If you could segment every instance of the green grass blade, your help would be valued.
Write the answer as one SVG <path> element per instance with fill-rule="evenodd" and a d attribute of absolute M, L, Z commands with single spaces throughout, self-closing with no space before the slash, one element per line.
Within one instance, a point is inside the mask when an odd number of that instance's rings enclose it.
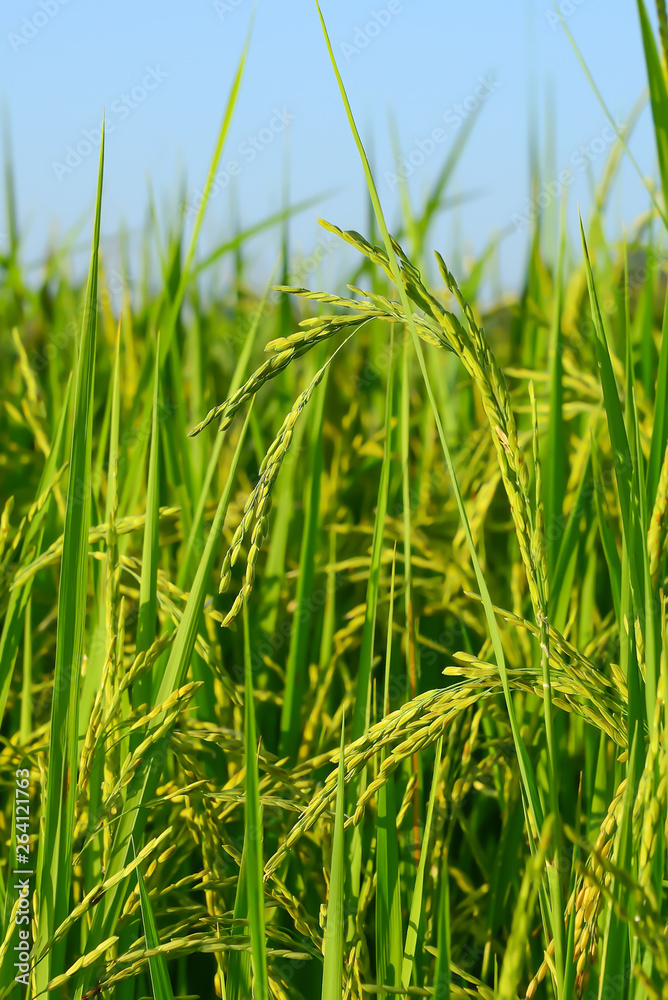
<path fill-rule="evenodd" d="M 402 219 L 402 231 L 406 233 L 409 239 L 413 254 L 417 258 L 421 251 L 421 241 L 417 229 L 416 220 L 411 201 L 410 192 L 405 172 L 401 167 L 401 146 L 395 117 L 391 116 L 389 121 L 390 135 L 392 146 Z"/>
<path fill-rule="evenodd" d="M 387 779 L 378 790 L 377 799 L 376 834 L 376 942 L 377 982 L 381 989 L 380 996 L 386 998 L 389 994 L 381 992 L 385 986 L 399 988 L 403 956 L 403 937 L 398 848 L 396 825 L 395 785 L 394 774 L 390 773 Z M 383 703 L 383 714 L 388 713 L 389 691 L 392 651 L 396 553 L 396 548 L 392 564 Z M 381 769 L 387 758 L 387 752 L 383 750 L 379 758 Z"/>
<path fill-rule="evenodd" d="M 203 543 L 202 527 L 205 508 L 215 473 L 219 465 L 221 451 L 225 438 L 224 434 L 217 434 L 193 516 L 192 525 L 180 563 L 177 579 L 178 585 L 183 588 L 186 584 L 191 557 L 197 542 Z M 242 384 L 254 346 L 260 322 L 265 310 L 267 299 L 273 280 L 274 268 L 254 315 L 242 349 L 236 364 L 228 392 L 229 396 L 233 395 Z"/>
<path fill-rule="evenodd" d="M 371 679 L 374 650 L 374 638 L 376 621 L 384 530 L 387 510 L 391 459 L 391 425 L 393 413 L 393 364 L 394 354 L 392 333 L 390 356 L 391 361 L 387 379 L 384 431 L 385 435 L 384 451 L 378 490 L 378 495 L 372 542 L 370 567 L 366 595 L 365 614 L 360 653 L 357 680 L 357 692 L 354 709 L 352 735 L 353 740 L 359 738 L 365 730 L 368 701 L 368 695 Z"/>
<path fill-rule="evenodd" d="M 248 429 L 251 408 L 240 434 L 231 463 L 225 488 L 220 498 L 198 569 L 168 660 L 160 675 L 154 678 L 155 689 L 154 703 L 160 705 L 183 684 L 193 652 L 215 555 L 221 540 L 222 530 L 234 483 L 235 476 Z M 130 858 L 131 837 L 140 838 L 145 820 L 144 803 L 153 795 L 161 775 L 163 745 L 158 745 L 148 757 L 131 785 L 115 833 L 107 874 L 111 875 L 122 870 Z M 114 928 L 127 888 L 126 883 L 118 883 L 108 890 L 96 910 L 89 936 L 90 947 L 94 947 L 109 936 L 108 927 Z M 92 975 L 92 968 L 84 973 L 83 984 L 87 989 Z M 157 727 L 162 720 L 158 714 L 153 724 Z"/>
<path fill-rule="evenodd" d="M 599 983 L 602 990 L 610 983 L 623 981 L 625 967 L 628 960 L 628 931 L 626 923 L 609 902 L 605 916 L 605 928 L 601 952 L 600 974 Z M 637 770 L 638 752 L 638 735 L 637 732 L 632 745 L 627 771 L 628 780 L 624 796 L 624 806 L 615 842 L 612 859 L 616 865 L 626 871 L 630 871 L 632 867 L 633 838 L 631 826 L 635 791 L 634 776 Z M 633 901 L 629 898 L 628 887 L 620 885 L 617 879 L 609 889 L 612 898 L 619 905 L 634 906 Z"/>
<path fill-rule="evenodd" d="M 118 490 L 118 474 L 120 443 L 121 380 L 120 374 L 121 356 L 121 325 L 119 322 L 112 378 L 108 470 L 105 514 L 105 522 L 109 523 L 113 510 L 117 504 Z"/>
<path fill-rule="evenodd" d="M 607 563 L 617 620 L 620 620 L 621 596 L 621 562 L 613 533 L 605 516 L 604 503 L 604 492 L 601 475 L 597 444 L 592 434 L 592 445 L 591 450 L 593 469 L 593 484 L 597 518 L 602 545 Z"/>
<path fill-rule="evenodd" d="M 626 534 L 630 542 L 635 542 L 635 530 L 632 520 L 632 507 L 633 501 L 631 485 L 633 477 L 634 466 L 617 385 L 599 304 L 598 297 L 582 222 L 580 220 L 580 228 L 592 316 L 596 335 L 595 340 L 596 355 L 599 368 L 606 415 L 612 447 L 621 512 Z M 632 578 L 636 587 L 636 594 L 641 594 L 640 579 L 637 569 L 636 560 L 632 560 Z"/>
<path fill-rule="evenodd" d="M 224 995 L 226 1000 L 245 1000 L 251 995 L 252 979 L 251 954 L 246 950 L 233 950 L 230 955 Z M 247 857 L 245 847 L 242 854 L 236 893 L 234 911 L 234 920 L 231 931 L 232 935 L 245 935 L 247 931 L 248 906 L 247 893 Z"/>
<path fill-rule="evenodd" d="M 419 932 L 420 923 L 424 909 L 424 886 L 425 874 L 429 853 L 431 829 L 439 779 L 442 748 L 442 738 L 437 745 L 433 771 L 432 782 L 420 855 L 413 891 L 402 965 L 401 984 L 406 991 L 411 983 Z"/>
<path fill-rule="evenodd" d="M 344 957 L 344 903 L 345 881 L 344 852 L 345 765 L 344 753 L 345 741 L 344 728 L 345 722 L 342 718 L 339 759 L 337 777 L 337 790 L 335 802 L 335 815 L 326 923 L 324 937 L 324 951 L 322 1000 L 341 1000 Z"/>
<path fill-rule="evenodd" d="M 160 389 L 160 336 L 158 335 L 156 346 L 156 355 L 153 392 L 153 404 L 146 504 L 146 518 L 144 531 L 137 628 L 136 655 L 148 650 L 156 638 L 157 604 L 157 579 L 159 555 L 159 503 L 160 499 L 158 471 L 159 453 L 159 431 L 158 420 Z M 151 676 L 147 675 L 139 681 L 134 692 L 136 705 L 151 703 Z"/>
<path fill-rule="evenodd" d="M 231 495 L 236 472 L 249 423 L 247 418 L 242 428 L 231 463 L 227 481 L 216 511 L 189 598 L 186 608 L 177 633 L 177 638 L 154 697 L 155 703 L 161 703 L 182 684 L 194 644 L 204 602 L 209 573 L 212 566 L 217 546 L 220 541 L 223 523 Z M 249 410 L 249 418 L 252 411 L 252 406 Z"/>
<path fill-rule="evenodd" d="M 661 336 L 661 343 L 656 380 L 655 402 L 651 444 L 647 473 L 647 505 L 650 510 L 655 501 L 668 435 L 668 393 L 664 390 L 668 383 L 668 291 L 665 300 Z"/>
<path fill-rule="evenodd" d="M 437 942 L 437 957 L 435 973 L 435 1000 L 450 1000 L 451 994 L 451 944 L 449 875 L 447 851 L 444 851 L 441 862 L 439 896 Z"/>
<path fill-rule="evenodd" d="M 101 682 L 103 669 L 108 650 L 107 617 L 107 595 L 105 586 L 101 585 L 97 600 L 97 620 L 95 624 L 91 652 L 81 691 L 79 729 L 80 737 L 84 738 L 95 697 Z M 104 521 L 109 526 L 118 514 L 118 487 L 121 396 L 120 364 L 121 358 L 121 326 L 120 321 L 117 332 L 114 363 L 111 378 L 111 394 L 108 463 L 107 468 L 107 483 Z"/>
<path fill-rule="evenodd" d="M 494 994 L 495 1000 L 515 1000 L 522 971 L 523 962 L 540 880 L 540 872 L 544 863 L 547 839 L 549 835 L 550 818 L 548 818 L 535 854 L 527 863 L 512 923 L 510 935 L 503 960 L 498 988 Z"/>
<path fill-rule="evenodd" d="M 21 587 L 15 587 L 11 590 L 0 636 L 0 718 L 4 717 L 6 704 L 20 642 L 26 606 L 31 594 L 34 578 L 32 577 Z M 60 415 L 52 446 L 41 477 L 35 498 L 36 502 L 51 484 L 56 473 L 69 411 L 69 399 L 72 382 L 71 377 L 67 383 Z M 40 555 L 43 526 L 49 507 L 50 501 L 36 515 L 28 529 L 21 549 L 20 564 L 28 557 L 31 544 L 37 539 L 32 557 Z"/>
<path fill-rule="evenodd" d="M 149 955 L 148 961 L 154 1000 L 175 1000 L 164 954 Z M 154 950 L 160 947 L 160 942 L 149 897 L 139 865 L 136 870 L 140 899 L 140 904 L 147 950 Z"/>
<path fill-rule="evenodd" d="M 58 609 L 58 622 L 45 808 L 45 824 L 38 861 L 38 924 L 37 941 L 45 942 L 54 929 L 62 923 L 68 911 L 72 872 L 75 788 L 78 759 L 78 721 L 80 684 L 86 611 L 92 439 L 92 419 L 98 300 L 98 260 L 104 156 L 104 124 L 100 152 L 93 240 L 77 366 L 73 427 Z M 51 975 L 62 973 L 64 942 L 37 967 L 37 989 L 43 989 Z"/>
<path fill-rule="evenodd" d="M 337 192 L 333 190 L 326 190 L 321 193 L 302 200 L 292 205 L 286 207 L 238 233 L 233 239 L 227 241 L 218 247 L 193 268 L 191 276 L 195 277 L 228 254 L 236 251 L 246 242 L 256 236 L 323 202 Z"/>
<path fill-rule="evenodd" d="M 639 335 L 641 360 L 641 381 L 646 398 L 654 402 L 654 387 L 653 376 L 655 368 L 655 349 L 653 337 L 655 287 L 653 267 L 646 267 L 646 274 L 641 301 L 636 309 L 635 326 L 639 327 Z M 650 250 L 652 246 L 651 228 L 649 234 Z"/>
<path fill-rule="evenodd" d="M 563 341 L 562 337 L 563 281 L 564 256 L 566 239 L 565 222 L 565 200 L 561 210 L 559 242 L 550 343 L 551 364 L 550 395 L 550 406 L 548 428 L 548 448 L 547 452 L 545 512 L 548 529 L 554 529 L 561 523 L 566 487 L 566 454 L 565 445 L 567 438 L 563 410 L 564 399 L 563 384 Z M 559 533 L 555 530 L 547 530 L 548 566 L 551 571 L 555 568 L 558 554 Z"/>
<path fill-rule="evenodd" d="M 639 15 L 650 93 L 660 175 L 663 192 L 664 203 L 668 205 L 668 89 L 666 85 L 666 79 L 652 29 L 643 0 L 637 0 L 638 11 Z"/>
<path fill-rule="evenodd" d="M 568 597 L 570 593 L 580 541 L 581 520 L 588 515 L 589 498 L 588 491 L 591 485 L 591 473 L 592 459 L 589 455 L 573 507 L 569 515 L 559 546 L 556 566 L 552 568 L 550 576 L 550 621 L 560 632 L 564 628 L 568 612 Z"/>
<path fill-rule="evenodd" d="M 312 419 L 309 447 L 310 455 L 309 479 L 305 488 L 304 501 L 304 514 L 305 518 L 296 599 L 287 665 L 280 728 L 279 756 L 293 759 L 299 744 L 302 696 L 307 684 L 308 656 L 308 643 L 311 625 L 311 616 L 308 612 L 308 604 L 311 600 L 314 584 L 316 552 L 319 533 L 321 484 L 323 461 L 322 435 L 327 387 L 327 371 L 320 388 Z"/>
<path fill-rule="evenodd" d="M 248 910 L 252 957 L 253 981 L 253 996 L 260 1000 L 269 1000 L 265 930 L 265 908 L 263 874 L 263 854 L 262 809 L 260 799 L 255 716 L 248 607 L 245 601 L 243 610 L 244 644 L 245 711 L 245 759 L 246 774 L 245 797 L 245 835 L 244 844 L 248 861 L 247 884 Z"/>
<path fill-rule="evenodd" d="M 426 239 L 427 234 L 442 205 L 444 194 L 451 179 L 460 161 L 480 111 L 480 107 L 465 119 L 429 193 L 422 213 L 416 221 L 416 226 L 419 245 L 423 245 Z"/>
<path fill-rule="evenodd" d="M 17 211 L 16 192 L 9 117 L 5 116 L 3 123 L 4 157 L 3 156 L 6 217 L 7 221 L 9 249 L 8 258 L 12 266 L 13 276 L 15 276 L 19 245 L 19 232 L 17 220 Z"/>
<path fill-rule="evenodd" d="M 29 597 L 25 608 L 24 625 L 23 668 L 20 721 L 19 733 L 21 742 L 25 744 L 29 742 L 33 726 L 32 711 L 32 682 L 33 673 L 32 666 L 33 658 L 31 601 Z"/>

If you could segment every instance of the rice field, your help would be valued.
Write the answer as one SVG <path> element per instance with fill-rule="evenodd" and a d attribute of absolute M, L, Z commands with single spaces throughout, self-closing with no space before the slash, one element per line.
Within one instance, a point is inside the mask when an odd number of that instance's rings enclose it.
<path fill-rule="evenodd" d="M 403 221 L 391 232 L 323 18 L 323 35 L 366 183 L 371 211 L 356 232 L 322 220 L 326 238 L 355 252 L 355 266 L 337 288 L 290 285 L 288 208 L 263 224 L 282 227 L 284 253 L 262 288 L 250 279 L 243 236 L 204 254 L 200 234 L 245 70 L 247 46 L 239 60 L 194 224 L 147 229 L 141 258 L 161 276 L 116 294 L 100 241 L 105 166 L 103 135 L 87 282 L 73 281 L 66 250 L 52 252 L 35 282 L 23 267 L 10 160 L 6 165 L 7 252 L 0 259 L 0 709 L 0 998 L 346 1000 L 405 998 L 664 1000 L 668 997 L 668 628 L 666 538 L 668 527 L 668 253 L 668 18 L 659 0 L 659 37 L 638 0 L 658 160 L 657 183 L 640 174 L 650 208 L 610 242 L 604 223 L 635 119 L 614 131 L 603 172 L 573 242 L 567 191 L 552 229 L 537 215 L 521 295 L 488 306 L 480 293 L 496 246 L 460 274 L 432 246 L 432 229 L 462 146 L 456 144 L 427 198 L 415 204 L 397 166 Z M 213 302 L 200 289 L 207 272 L 227 261 L 234 276 Z"/>

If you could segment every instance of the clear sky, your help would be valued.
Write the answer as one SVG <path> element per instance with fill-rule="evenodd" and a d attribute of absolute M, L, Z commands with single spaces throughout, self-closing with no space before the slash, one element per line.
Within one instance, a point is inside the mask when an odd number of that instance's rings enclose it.
<path fill-rule="evenodd" d="M 102 232 L 108 241 L 122 222 L 134 233 L 141 228 L 146 212 L 148 175 L 162 209 L 175 204 L 181 179 L 191 199 L 203 184 L 225 103 L 251 17 L 252 0 L 6 0 L 0 10 L 0 96 L 9 110 L 20 219 L 27 257 L 38 257 L 55 231 L 62 234 L 79 221 L 86 244 L 90 234 L 96 170 L 95 132 L 105 106 L 109 125 Z M 547 112 L 552 92 L 556 122 L 556 167 L 571 166 L 570 217 L 589 200 L 587 160 L 598 177 L 611 144 L 604 115 L 547 0 L 322 0 L 322 9 L 359 125 L 372 151 L 380 193 L 390 219 L 397 218 L 397 192 L 388 121 L 394 115 L 415 201 L 425 194 L 461 128 L 467 109 L 480 105 L 478 119 L 450 191 L 467 199 L 461 207 L 444 215 L 432 234 L 432 243 L 450 257 L 482 250 L 493 231 L 509 230 L 501 257 L 501 281 L 507 288 L 518 281 L 528 235 L 513 218 L 526 213 L 529 193 L 529 122 L 532 103 L 539 121 L 541 154 L 545 148 Z M 291 201 L 336 188 L 336 194 L 293 221 L 292 248 L 308 252 L 323 238 L 315 220 L 320 214 L 345 228 L 366 229 L 364 184 L 312 0 L 259 0 L 250 53 L 236 113 L 220 166 L 237 172 L 233 206 L 246 226 L 281 207 L 283 148 L 289 144 Z M 623 122 L 646 84 L 635 0 L 561 0 L 566 19 L 613 114 Z M 623 169 L 612 206 L 610 226 L 620 228 L 648 206 L 648 196 L 628 163 Z M 229 187 L 215 197 L 205 226 L 203 245 L 209 248 L 231 236 L 234 227 Z M 634 132 L 632 147 L 646 173 L 655 174 L 655 151 L 647 108 Z M 251 245 L 260 266 L 275 245 L 265 237 Z M 7 229 L 2 206 L 0 234 Z"/>

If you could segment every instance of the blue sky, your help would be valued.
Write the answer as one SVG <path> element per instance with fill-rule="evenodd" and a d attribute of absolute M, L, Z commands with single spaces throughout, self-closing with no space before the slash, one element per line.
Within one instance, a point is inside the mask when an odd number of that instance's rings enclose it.
<path fill-rule="evenodd" d="M 96 171 L 96 132 L 105 106 L 109 125 L 102 231 L 109 242 L 122 222 L 136 234 L 145 220 L 148 175 L 163 212 L 176 202 L 180 181 L 185 180 L 190 200 L 201 189 L 251 14 L 253 0 L 66 0 L 13 0 L 0 10 L 0 97 L 9 109 L 21 226 L 26 235 L 25 256 L 38 258 L 50 238 L 82 222 L 82 240 L 89 240 Z M 556 110 L 556 174 L 570 164 L 569 218 L 589 199 L 589 171 L 599 176 L 611 145 L 605 117 L 547 0 L 471 0 L 459 4 L 438 0 L 323 0 L 322 7 L 357 120 L 373 155 L 380 194 L 390 219 L 397 218 L 396 178 L 388 121 L 395 116 L 413 201 L 423 198 L 470 110 L 479 106 L 478 118 L 450 192 L 470 199 L 441 218 L 430 241 L 452 260 L 482 251 L 493 232 L 509 231 L 501 246 L 499 283 L 508 288 L 519 280 L 528 234 L 514 223 L 528 210 L 530 105 L 534 106 L 543 151 L 550 93 Z M 336 188 L 336 194 L 292 222 L 293 251 L 311 252 L 324 237 L 315 220 L 320 214 L 344 228 L 366 229 L 364 182 L 311 0 L 259 0 L 249 58 L 235 117 L 221 161 L 221 184 L 205 224 L 202 247 L 213 247 L 233 233 L 235 212 L 246 226 L 281 207 L 284 152 L 289 147 L 291 201 Z M 647 82 L 634 0 L 561 0 L 566 19 L 613 114 L 623 122 Z M 611 205 L 610 226 L 613 233 L 647 207 L 648 197 L 631 166 L 625 163 Z M 650 115 L 646 108 L 635 130 L 632 147 L 646 174 L 656 172 Z M 274 236 L 251 244 L 259 274 L 276 255 Z M 225 190 L 225 172 L 237 175 Z M 549 167 L 544 179 L 554 181 L 554 168 Z M 0 233 L 7 229 L 2 208 Z"/>

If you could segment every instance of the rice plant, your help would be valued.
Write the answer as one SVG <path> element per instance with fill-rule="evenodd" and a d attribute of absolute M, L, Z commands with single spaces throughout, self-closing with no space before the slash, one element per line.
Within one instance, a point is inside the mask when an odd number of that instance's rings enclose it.
<path fill-rule="evenodd" d="M 367 236 L 323 220 L 324 229 L 358 258 L 337 291 L 288 283 L 290 206 L 246 235 L 282 227 L 283 257 L 261 293 L 251 289 L 244 236 L 201 254 L 199 236 L 245 70 L 248 35 L 217 136 L 204 195 L 189 237 L 181 210 L 166 239 L 149 225 L 141 254 L 161 275 L 114 300 L 99 230 L 105 210 L 102 138 L 88 279 L 80 288 L 59 252 L 46 261 L 37 284 L 27 279 L 7 162 L 8 251 L 0 260 L 1 371 L 0 664 L 1 746 L 0 997 L 286 1000 L 436 997 L 656 1000 L 668 997 L 666 862 L 668 858 L 668 564 L 668 309 L 664 226 L 668 192 L 666 6 L 658 2 L 660 38 L 637 0 L 657 146 L 659 186 L 647 181 L 649 211 L 611 243 L 605 237 L 606 210 L 630 136 L 621 130 L 573 245 L 564 202 L 556 233 L 536 220 L 522 295 L 489 308 L 479 294 L 492 252 L 458 274 L 430 242 L 433 220 L 464 144 L 459 143 L 420 204 L 403 188 L 401 220 L 390 226 L 322 16 L 323 58 L 331 61 L 372 207 Z M 197 281 L 234 257 L 234 278 L 208 300 Z M 551 239 L 557 249 L 551 264 L 540 249 Z"/>

